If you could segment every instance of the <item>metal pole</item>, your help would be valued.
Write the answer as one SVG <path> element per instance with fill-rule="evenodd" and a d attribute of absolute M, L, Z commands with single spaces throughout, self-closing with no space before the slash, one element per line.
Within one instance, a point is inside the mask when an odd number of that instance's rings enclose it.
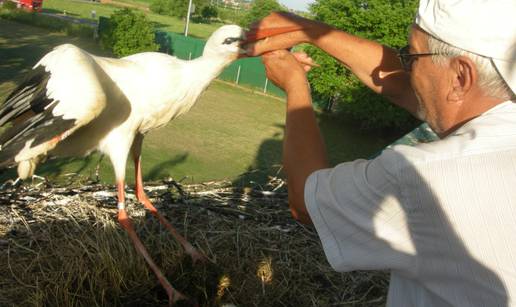
<path fill-rule="evenodd" d="M 236 83 L 238 86 L 239 82 L 240 75 L 241 69 L 241 65 L 238 66 L 238 67 L 236 79 Z"/>
<path fill-rule="evenodd" d="M 187 16 L 185 29 L 184 36 L 188 36 L 188 32 L 190 17 L 192 5 L 192 0 L 189 0 L 189 2 Z"/>

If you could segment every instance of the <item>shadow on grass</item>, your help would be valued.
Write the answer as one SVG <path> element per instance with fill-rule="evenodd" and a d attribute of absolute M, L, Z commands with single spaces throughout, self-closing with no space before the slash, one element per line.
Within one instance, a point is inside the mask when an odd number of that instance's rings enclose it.
<path fill-rule="evenodd" d="M 281 176 L 280 172 L 282 165 L 282 140 L 278 140 L 279 134 L 275 134 L 270 138 L 263 141 L 258 148 L 254 161 L 247 169 L 244 173 L 240 174 L 233 182 L 233 186 L 240 187 L 250 186 L 260 190 L 263 190 L 266 184 L 275 176 Z M 283 128 L 282 124 L 277 126 Z"/>
<path fill-rule="evenodd" d="M 0 83 L 11 81 L 18 82 L 22 80 L 24 76 L 38 61 L 41 57 L 54 46 L 51 44 L 41 44 L 33 45 L 31 38 L 28 38 L 23 40 L 18 40 L 19 46 L 11 47 L 5 47 L 0 49 L 0 57 L 2 60 L 0 74 Z"/>
<path fill-rule="evenodd" d="M 178 165 L 185 162 L 189 155 L 187 152 L 182 154 L 177 154 L 173 158 L 163 162 L 157 164 L 151 169 L 146 173 L 144 180 L 156 180 L 168 175 L 169 174 L 169 170 Z"/>
<path fill-rule="evenodd" d="M 362 130 L 356 127 L 355 123 L 335 115 L 327 113 L 318 113 L 317 116 L 318 123 L 326 145 L 330 165 L 334 166 L 340 163 L 361 158 L 366 159 L 372 156 L 400 137 L 401 132 L 385 132 L 381 133 Z M 283 141 L 280 134 L 275 134 L 262 142 L 257 151 L 253 163 L 249 166 L 245 172 L 241 174 L 233 181 L 233 185 L 241 187 L 248 186 L 259 188 L 264 186 L 274 177 L 285 178 L 282 169 L 282 163 Z M 284 129 L 284 125 L 277 125 L 277 127 Z"/>

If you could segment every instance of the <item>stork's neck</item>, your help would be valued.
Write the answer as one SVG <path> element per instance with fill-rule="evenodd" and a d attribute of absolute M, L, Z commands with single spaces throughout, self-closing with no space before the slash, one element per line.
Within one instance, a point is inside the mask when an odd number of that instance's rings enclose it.
<path fill-rule="evenodd" d="M 206 86 L 222 72 L 233 60 L 228 58 L 212 56 L 213 55 L 204 55 L 200 57 L 193 60 L 189 61 L 188 66 L 191 73 L 192 82 L 202 83 L 206 85 Z"/>

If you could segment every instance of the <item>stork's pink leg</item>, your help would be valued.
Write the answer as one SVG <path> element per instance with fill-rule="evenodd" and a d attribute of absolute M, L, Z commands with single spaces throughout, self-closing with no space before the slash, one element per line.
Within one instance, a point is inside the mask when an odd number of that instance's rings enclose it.
<path fill-rule="evenodd" d="M 172 286 L 156 264 L 153 261 L 151 257 L 139 238 L 135 231 L 131 221 L 127 214 L 125 207 L 124 185 L 124 181 L 117 182 L 118 202 L 118 220 L 122 226 L 126 231 L 131 239 L 138 253 L 142 255 L 150 267 L 157 277 L 159 281 L 167 293 L 169 300 L 169 304 L 172 305 L 176 302 L 180 300 L 186 300 L 187 298 L 181 293 L 174 288 Z"/>
<path fill-rule="evenodd" d="M 141 168 L 141 161 L 139 156 L 134 157 L 135 167 L 135 189 L 137 199 L 167 228 L 175 239 L 182 245 L 185 251 L 192 259 L 193 263 L 206 260 L 206 256 L 193 247 L 159 212 L 152 204 L 146 195 L 143 188 L 143 184 Z"/>

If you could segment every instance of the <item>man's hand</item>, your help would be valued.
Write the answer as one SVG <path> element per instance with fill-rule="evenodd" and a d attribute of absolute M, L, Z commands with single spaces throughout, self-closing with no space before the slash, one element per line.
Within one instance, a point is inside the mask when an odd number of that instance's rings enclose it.
<path fill-rule="evenodd" d="M 274 12 L 263 19 L 252 24 L 248 33 L 251 34 L 269 29 L 287 27 L 299 27 L 302 29 L 300 30 L 272 36 L 253 43 L 248 44 L 246 48 L 248 56 L 257 56 L 270 51 L 282 49 L 288 49 L 300 43 L 312 43 L 320 36 L 329 30 L 329 26 L 325 25 L 321 23 L 298 16 L 294 14 L 282 12 Z"/>
<path fill-rule="evenodd" d="M 307 86 L 306 74 L 305 73 L 309 71 L 314 62 L 306 53 L 301 52 L 291 53 L 285 50 L 278 50 L 266 53 L 262 56 L 262 60 L 265 66 L 267 77 L 269 79 L 277 86 L 288 92 L 294 90 L 300 86 Z"/>

